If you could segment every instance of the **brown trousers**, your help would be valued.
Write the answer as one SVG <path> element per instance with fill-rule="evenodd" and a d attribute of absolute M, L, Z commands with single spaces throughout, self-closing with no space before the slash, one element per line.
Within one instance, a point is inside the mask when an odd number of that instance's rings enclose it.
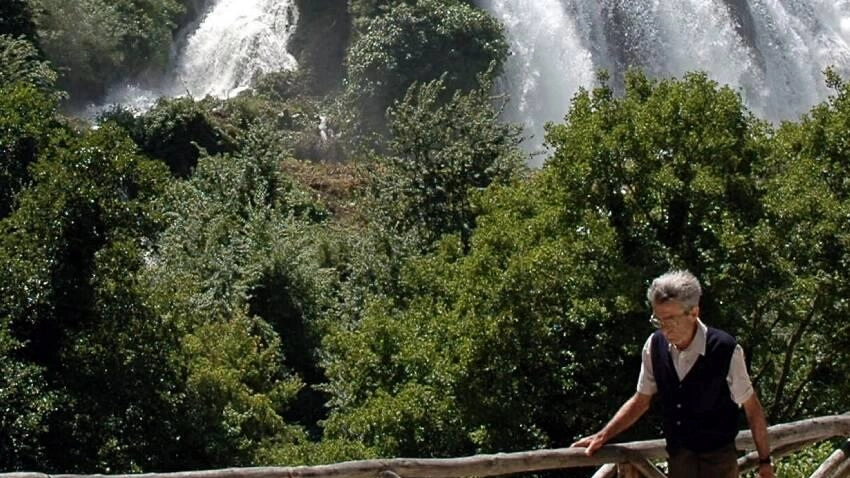
<path fill-rule="evenodd" d="M 697 453 L 686 449 L 672 451 L 668 460 L 668 472 L 669 478 L 738 478 L 737 454 L 734 443 L 714 451 Z"/>

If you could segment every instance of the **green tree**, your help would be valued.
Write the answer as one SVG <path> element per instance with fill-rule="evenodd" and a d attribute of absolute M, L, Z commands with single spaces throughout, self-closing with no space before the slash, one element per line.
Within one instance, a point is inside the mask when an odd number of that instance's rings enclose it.
<path fill-rule="evenodd" d="M 61 96 L 54 89 L 57 76 L 47 63 L 41 59 L 38 50 L 27 40 L 0 35 L 0 220 L 13 210 L 15 197 L 30 181 L 29 165 L 37 159 L 58 126 L 57 113 L 57 102 Z"/>
<path fill-rule="evenodd" d="M 400 329 L 377 332 L 383 325 L 372 325 L 373 314 L 392 314 L 391 307 L 374 309 L 368 304 L 384 296 L 389 303 L 395 298 L 417 294 L 404 287 L 405 261 L 432 249 L 443 235 L 457 235 L 464 244 L 474 229 L 477 211 L 473 197 L 491 185 L 509 183 L 520 178 L 521 164 L 516 127 L 500 123 L 498 116 L 501 100 L 490 96 L 490 83 L 483 75 L 479 87 L 465 94 L 457 92 L 445 102 L 446 86 L 442 79 L 411 87 L 404 99 L 395 105 L 390 114 L 389 156 L 377 159 L 371 173 L 371 195 L 364 205 L 370 228 L 357 234 L 343 247 L 345 279 L 337 321 L 325 343 L 326 348 L 345 357 L 341 362 L 329 360 L 332 371 L 330 390 L 333 397 L 348 397 L 335 404 L 345 410 L 365 392 L 354 390 L 364 384 L 363 378 L 377 369 L 379 364 L 357 363 L 360 349 L 370 349 L 367 343 L 376 333 L 389 342 Z M 360 410 L 333 416 L 328 422 L 327 437 L 364 443 L 384 455 L 398 454 L 468 452 L 471 446 L 450 429 L 458 423 L 431 415 L 439 410 L 452 417 L 452 398 L 441 395 L 439 388 L 415 383 L 400 397 L 382 395 Z M 348 342 L 350 327 L 362 328 L 364 334 Z M 338 346 L 358 356 L 356 365 L 348 367 L 350 357 Z M 444 352 L 421 348 L 423 354 Z"/>
<path fill-rule="evenodd" d="M 283 358 L 278 336 L 261 319 L 251 318 L 234 311 L 230 316 L 202 324 L 183 338 L 183 352 L 188 363 L 185 410 L 185 425 L 192 427 L 184 429 L 185 462 L 180 466 L 247 466 L 256 463 L 256 455 L 271 438 L 285 444 L 303 436 L 301 428 L 293 424 L 288 424 L 283 417 L 287 404 L 292 403 L 304 384 L 280 366 Z"/>
<path fill-rule="evenodd" d="M 0 6 L 0 35 L 7 35 L 13 37 L 23 37 L 31 41 L 36 40 L 36 29 L 33 20 L 32 10 L 28 0 L 6 0 Z"/>
<path fill-rule="evenodd" d="M 38 469 L 44 465 L 44 457 L 43 440 L 47 430 L 46 416 L 52 411 L 54 395 L 47 388 L 42 369 L 16 356 L 22 345 L 8 334 L 7 324 L 3 323 L 0 333 L 0 399 L 4 405 L 0 415 L 0 467 L 5 470 L 15 470 Z"/>
<path fill-rule="evenodd" d="M 504 124 L 499 120 L 500 108 L 499 99 L 490 97 L 491 83 L 483 75 L 480 86 L 466 94 L 456 91 L 448 101 L 443 101 L 447 88 L 444 80 L 440 79 L 421 85 L 413 85 L 401 102 L 392 107 L 388 113 L 390 138 L 387 157 L 381 160 L 372 188 L 378 200 L 372 212 L 379 214 L 374 223 L 388 225 L 393 234 L 413 234 L 425 249 L 445 234 L 459 233 L 465 244 L 475 226 L 475 212 L 472 202 L 473 195 L 492 184 L 504 184 L 518 178 L 522 162 L 518 127 Z"/>
<path fill-rule="evenodd" d="M 348 9 L 352 17 L 352 22 L 356 32 L 361 34 L 367 30 L 370 21 L 388 10 L 394 5 L 402 3 L 415 4 L 418 0 L 348 0 Z"/>
<path fill-rule="evenodd" d="M 395 296 L 369 299 L 362 320 L 329 336 L 326 342 L 332 411 L 327 423 L 329 436 L 363 440 L 384 456 L 416 451 L 421 455 L 487 452 L 567 445 L 577 436 L 599 427 L 634 390 L 641 345 L 650 331 L 643 297 L 647 280 L 670 267 L 689 267 L 706 280 L 705 317 L 709 323 L 746 330 L 737 317 L 758 310 L 752 299 L 764 271 L 752 265 L 762 253 L 750 235 L 760 221 L 760 193 L 752 171 L 765 149 L 766 129 L 745 110 L 738 95 L 695 73 L 680 80 L 651 81 L 634 71 L 628 77 L 624 96 L 616 99 L 608 86 L 577 94 L 564 124 L 551 127 L 547 138 L 555 153 L 540 173 L 516 185 L 492 186 L 474 201 L 478 214 L 467 251 L 457 238 L 445 238 L 433 255 L 408 260 L 402 267 Z M 649 435 L 650 419 L 623 438 Z"/>
<path fill-rule="evenodd" d="M 135 76 L 149 69 L 155 70 L 163 68 L 167 65 L 176 20 L 183 12 L 183 6 L 174 0 L 122 0 L 118 1 L 92 0 L 65 1 L 61 0 L 38 0 L 36 23 L 38 27 L 39 43 L 48 58 L 63 75 L 60 84 L 63 89 L 72 93 L 72 100 L 83 104 L 105 93 L 107 87 L 119 79 Z"/>
<path fill-rule="evenodd" d="M 317 365 L 316 347 L 320 320 L 333 294 L 333 274 L 319 269 L 313 257 L 314 221 L 322 219 L 323 213 L 278 170 L 278 152 L 268 147 L 265 129 L 252 133 L 238 155 L 202 156 L 192 177 L 173 184 L 160 205 L 169 222 L 142 278 L 159 313 L 181 332 L 182 360 L 187 366 L 185 417 L 180 424 L 185 450 L 182 464 L 195 467 L 247 465 L 307 440 L 305 433 L 317 423 L 322 400 L 310 386 L 323 380 Z"/>
<path fill-rule="evenodd" d="M 758 236 L 770 253 L 771 274 L 775 285 L 759 302 L 760 309 L 752 322 L 752 336 L 759 357 L 758 374 L 769 384 L 767 409 L 771 418 L 776 421 L 821 414 L 843 413 L 849 388 L 846 380 L 850 332 L 841 318 L 848 314 L 850 283 L 846 265 L 850 262 L 850 237 L 846 228 L 850 207 L 850 185 L 846 179 L 850 165 L 850 150 L 844 132 L 850 125 L 850 87 L 829 70 L 826 83 L 834 89 L 834 95 L 814 108 L 797 123 L 784 123 L 776 134 L 773 151 L 763 173 L 765 196 L 764 202 L 765 216 Z"/>
<path fill-rule="evenodd" d="M 414 4 L 396 3 L 385 13 L 371 20 L 363 35 L 357 38 L 350 48 L 347 60 L 346 88 L 347 102 L 352 111 L 344 130 L 354 129 L 351 136 L 377 131 L 385 132 L 385 110 L 404 95 L 410 85 L 417 81 L 422 83 L 437 79 L 444 75 L 448 98 L 457 89 L 468 91 L 477 87 L 477 76 L 486 71 L 493 75 L 498 74 L 507 54 L 507 47 L 500 24 L 485 12 L 458 0 L 447 1 L 421 0 Z"/>
<path fill-rule="evenodd" d="M 162 192 L 168 174 L 160 164 L 139 157 L 132 142 L 117 128 L 105 127 L 82 137 L 59 135 L 33 166 L 32 185 L 19 194 L 17 210 L 0 224 L 0 263 L 5 272 L 0 282 L 0 316 L 5 317 L 13 336 L 24 344 L 18 354 L 29 363 L 43 368 L 48 390 L 56 391 L 55 407 L 45 421 L 49 428 L 44 443 L 46 469 L 77 470 L 131 470 L 151 464 L 162 443 L 155 442 L 156 430 L 168 431 L 161 416 L 168 416 L 169 389 L 175 381 L 166 359 L 169 353 L 167 330 L 161 329 L 133 288 L 133 273 L 141 267 L 144 248 L 160 229 L 150 202 Z"/>
<path fill-rule="evenodd" d="M 207 105 L 190 98 L 163 99 L 157 101 L 156 105 L 143 115 L 137 116 L 131 112 L 120 108 L 107 112 L 99 118 L 99 122 L 112 121 L 123 127 L 139 146 L 142 152 L 167 164 L 173 175 L 179 178 L 187 178 L 198 163 L 198 159 L 203 151 L 213 155 L 237 150 L 235 141 L 214 121 Z"/>
<path fill-rule="evenodd" d="M 32 85 L 45 93 L 55 93 L 54 89 L 57 79 L 57 74 L 52 69 L 49 63 L 43 60 L 40 53 L 32 43 L 24 39 L 0 34 L 0 86 L 4 87 L 17 83 Z"/>
<path fill-rule="evenodd" d="M 15 198 L 31 181 L 30 165 L 36 161 L 47 146 L 52 135 L 59 131 L 56 101 L 33 87 L 22 83 L 0 86 L 0 219 L 9 215 L 15 207 Z"/>

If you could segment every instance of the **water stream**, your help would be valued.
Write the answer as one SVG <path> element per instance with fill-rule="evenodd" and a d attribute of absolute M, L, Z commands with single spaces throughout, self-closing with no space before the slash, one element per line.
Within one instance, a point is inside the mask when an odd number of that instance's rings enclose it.
<path fill-rule="evenodd" d="M 850 0 L 476 0 L 477 4 L 504 23 L 513 54 L 508 60 L 502 85 L 511 98 L 506 119 L 523 124 L 531 140 L 526 142 L 533 151 L 542 148 L 543 124 L 549 121 L 562 121 L 571 97 L 581 88 L 595 85 L 595 72 L 600 69 L 608 70 L 614 85 L 628 67 L 639 67 L 653 77 L 679 77 L 689 71 L 706 71 L 710 77 L 739 91 L 748 107 L 757 115 L 770 121 L 794 120 L 829 95 L 822 71 L 832 64 L 845 78 L 850 72 Z"/>
<path fill-rule="evenodd" d="M 158 98 L 188 95 L 199 99 L 209 95 L 221 98 L 231 97 L 248 88 L 253 77 L 258 73 L 296 69 L 298 63 L 286 48 L 298 22 L 297 12 L 293 0 L 213 0 L 208 3 L 206 14 L 188 30 L 183 39 L 176 44 L 170 71 L 152 84 L 121 84 L 112 88 L 103 104 L 91 107 L 88 116 L 93 116 L 112 105 L 119 104 L 141 112 L 149 109 Z"/>
<path fill-rule="evenodd" d="M 638 67 L 655 77 L 679 77 L 688 71 L 705 71 L 712 78 L 739 91 L 745 103 L 755 114 L 770 121 L 794 120 L 828 96 L 822 71 L 831 64 L 845 77 L 850 76 L 850 0 L 476 0 L 477 4 L 504 23 L 512 52 L 499 85 L 511 97 L 505 119 L 525 125 L 529 151 L 543 150 L 543 124 L 562 121 L 573 95 L 582 87 L 593 87 L 598 69 L 608 70 L 615 87 L 628 67 Z M 153 85 L 120 85 L 111 92 L 106 104 L 119 103 L 145 111 L 160 96 L 231 97 L 247 87 L 256 73 L 298 68 L 287 47 L 298 20 L 294 0 L 210 0 L 206 13 L 176 46 L 171 71 Z"/>

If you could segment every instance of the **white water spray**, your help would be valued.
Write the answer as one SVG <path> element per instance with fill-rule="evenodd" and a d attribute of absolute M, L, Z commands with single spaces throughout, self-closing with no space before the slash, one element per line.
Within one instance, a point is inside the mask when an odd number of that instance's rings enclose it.
<path fill-rule="evenodd" d="M 705 71 L 711 78 L 740 92 L 746 105 L 757 115 L 772 122 L 796 119 L 829 95 L 822 71 L 832 65 L 845 77 L 850 73 L 850 0 L 476 0 L 479 5 L 504 23 L 512 54 L 506 65 L 502 83 L 511 97 L 506 119 L 522 123 L 532 139 L 526 143 L 535 151 L 542 149 L 542 124 L 547 121 L 562 121 L 569 107 L 569 99 L 581 88 L 595 86 L 595 70 L 606 69 L 615 79 L 621 78 L 627 66 L 639 67 L 653 77 L 680 77 L 688 71 Z"/>
<path fill-rule="evenodd" d="M 480 5 L 487 10 L 498 14 L 498 18 L 505 24 L 511 51 L 511 55 L 506 64 L 502 83 L 511 95 L 506 114 L 506 120 L 525 124 L 527 134 L 535 135 L 526 141 L 541 145 L 543 126 L 546 122 L 562 120 L 564 107 L 580 86 L 590 84 L 593 80 L 594 73 L 592 45 L 577 28 L 575 21 L 575 12 L 568 11 L 561 0 L 481 0 Z"/>
<path fill-rule="evenodd" d="M 176 88 L 182 89 L 194 97 L 212 96 L 223 97 L 231 96 L 248 87 L 253 77 L 259 73 L 294 69 L 297 65 L 296 61 L 286 48 L 297 23 L 297 13 L 291 0 L 218 0 L 188 40 L 178 57 L 174 80 Z"/>
<path fill-rule="evenodd" d="M 233 97 L 250 86 L 251 81 L 258 73 L 297 69 L 297 62 L 286 47 L 296 28 L 298 16 L 293 0 L 211 0 L 205 15 L 179 45 L 170 72 L 153 87 L 145 87 L 134 84 L 116 86 L 108 94 L 104 105 L 91 107 L 86 116 L 92 117 L 114 105 L 119 104 L 139 112 L 147 111 L 160 97 L 190 96 L 199 99 L 209 95 L 221 98 Z"/>

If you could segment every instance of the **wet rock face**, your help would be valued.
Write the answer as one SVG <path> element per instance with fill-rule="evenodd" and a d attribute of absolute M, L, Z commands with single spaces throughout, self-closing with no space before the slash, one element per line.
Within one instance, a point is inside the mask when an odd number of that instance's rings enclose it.
<path fill-rule="evenodd" d="M 633 67 L 641 68 L 653 75 L 661 74 L 656 67 L 660 62 L 654 56 L 658 55 L 661 50 L 656 33 L 659 29 L 650 15 L 635 14 L 641 11 L 649 12 L 649 4 L 640 9 L 634 1 L 618 0 L 608 0 L 600 3 L 605 21 L 606 54 L 614 69 L 610 72 L 615 85 L 621 85 L 626 69 Z M 604 68 L 609 65 L 599 65 Z"/>
<path fill-rule="evenodd" d="M 182 3 L 185 9 L 183 15 L 178 19 L 177 23 L 178 29 L 182 28 L 193 22 L 195 22 L 205 10 L 210 0 L 183 0 L 179 3 Z"/>
<path fill-rule="evenodd" d="M 755 49 L 755 29 L 754 20 L 747 0 L 724 0 L 729 10 L 731 18 L 738 33 L 748 47 Z"/>
<path fill-rule="evenodd" d="M 289 47 L 297 59 L 300 66 L 311 77 L 309 83 L 313 89 L 312 94 L 324 94 L 341 84 L 344 74 L 344 59 L 351 36 L 351 19 L 348 9 L 348 2 L 337 0 L 296 0 L 295 4 L 299 13 L 299 22 Z"/>

